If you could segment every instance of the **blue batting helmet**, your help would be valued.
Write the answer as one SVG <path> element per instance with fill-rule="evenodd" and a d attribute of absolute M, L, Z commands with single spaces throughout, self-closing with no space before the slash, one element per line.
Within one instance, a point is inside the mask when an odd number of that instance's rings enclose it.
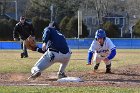
<path fill-rule="evenodd" d="M 102 38 L 106 39 L 104 38 L 106 38 L 106 34 L 104 30 L 102 29 L 98 29 L 95 34 L 95 39 Z"/>

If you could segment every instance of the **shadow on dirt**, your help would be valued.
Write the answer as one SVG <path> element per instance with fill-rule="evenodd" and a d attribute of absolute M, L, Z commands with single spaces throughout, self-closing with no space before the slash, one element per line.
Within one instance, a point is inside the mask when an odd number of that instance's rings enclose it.
<path fill-rule="evenodd" d="M 119 79 L 104 79 L 99 81 L 106 81 L 111 82 L 109 81 L 114 82 L 124 82 L 133 83 L 131 82 L 135 83 L 139 83 L 140 85 L 140 80 L 135 80 L 127 79 L 129 80 Z"/>

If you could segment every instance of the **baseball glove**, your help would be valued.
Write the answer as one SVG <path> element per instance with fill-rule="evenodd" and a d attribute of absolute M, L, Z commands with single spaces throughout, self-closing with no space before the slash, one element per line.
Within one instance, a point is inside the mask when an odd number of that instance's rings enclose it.
<path fill-rule="evenodd" d="M 34 51 L 35 51 L 37 46 L 36 43 L 35 38 L 31 36 L 29 36 L 25 41 L 25 45 L 27 49 Z"/>

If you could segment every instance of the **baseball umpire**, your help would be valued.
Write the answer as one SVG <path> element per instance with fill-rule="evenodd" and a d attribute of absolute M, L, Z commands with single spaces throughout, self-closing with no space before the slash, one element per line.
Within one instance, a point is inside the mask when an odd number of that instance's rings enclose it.
<path fill-rule="evenodd" d="M 98 29 L 100 30 L 97 30 L 95 34 L 95 38 L 92 43 L 88 51 L 88 56 L 87 65 L 91 65 L 91 62 L 93 54 L 94 54 L 94 60 L 93 60 L 95 63 L 94 67 L 94 71 L 95 71 L 97 70 L 99 66 L 101 61 L 105 61 L 104 62 L 106 65 L 106 73 L 111 73 L 111 60 L 115 57 L 116 53 L 116 47 L 110 39 L 111 38 L 106 37 L 106 34 L 104 30 L 102 29 Z"/>
<path fill-rule="evenodd" d="M 64 35 L 62 35 L 59 31 L 58 25 L 54 22 L 51 22 L 48 27 L 45 28 L 44 31 L 42 39 L 43 39 L 42 50 L 45 51 L 46 51 L 43 55 L 37 62 L 31 70 L 31 77 L 30 75 L 29 79 L 31 78 L 35 79 L 40 76 L 42 71 L 49 67 L 53 64 L 57 62 L 61 63 L 59 69 L 58 73 L 56 74 L 58 74 L 58 78 L 68 77 L 65 74 L 65 69 L 69 62 L 71 55 L 71 53 L 65 38 Z"/>
<path fill-rule="evenodd" d="M 14 28 L 13 33 L 13 37 L 15 41 L 18 41 L 20 37 L 21 44 L 21 48 L 23 51 L 21 54 L 21 58 L 25 58 L 29 56 L 28 55 L 27 48 L 31 50 L 35 50 L 33 49 L 36 45 L 35 38 L 34 30 L 32 24 L 30 24 L 25 21 L 25 17 L 23 15 L 22 17 L 21 15 L 20 20 L 16 25 Z"/>

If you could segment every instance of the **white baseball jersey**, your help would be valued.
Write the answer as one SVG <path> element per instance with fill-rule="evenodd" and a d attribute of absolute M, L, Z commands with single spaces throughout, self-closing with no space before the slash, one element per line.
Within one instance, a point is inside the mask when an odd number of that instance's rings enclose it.
<path fill-rule="evenodd" d="M 103 46 L 100 45 L 97 41 L 98 40 L 93 40 L 93 41 L 89 49 L 89 51 L 91 51 L 98 54 L 99 55 L 103 57 L 108 56 L 106 55 L 110 54 L 110 51 L 114 49 L 115 47 L 116 49 L 116 47 L 110 39 L 111 38 L 106 37 L 106 38 L 104 42 Z"/>

